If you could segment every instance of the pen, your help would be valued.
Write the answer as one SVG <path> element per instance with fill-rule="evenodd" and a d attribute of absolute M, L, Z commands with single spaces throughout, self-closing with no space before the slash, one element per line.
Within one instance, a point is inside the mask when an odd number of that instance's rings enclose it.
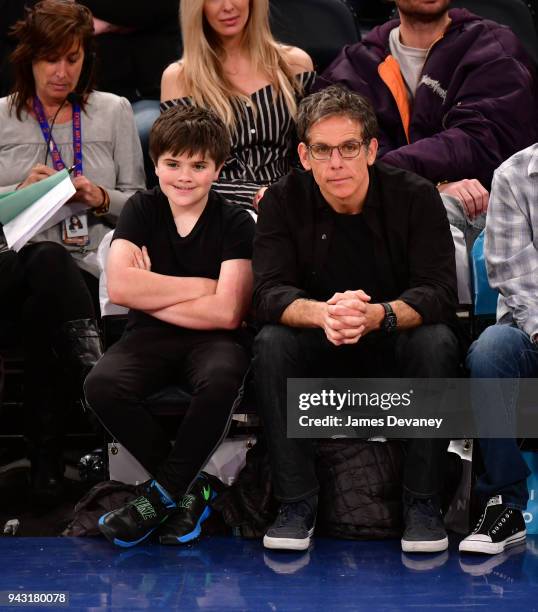
<path fill-rule="evenodd" d="M 67 169 L 68 174 L 72 174 L 72 172 L 76 169 L 76 165 L 77 164 L 73 165 Z"/>

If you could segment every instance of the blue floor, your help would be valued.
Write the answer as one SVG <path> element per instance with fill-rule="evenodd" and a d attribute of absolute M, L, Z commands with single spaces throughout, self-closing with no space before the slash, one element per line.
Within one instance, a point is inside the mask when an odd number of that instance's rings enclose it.
<path fill-rule="evenodd" d="M 70 610 L 140 609 L 193 610 L 321 610 L 332 612 L 343 610 L 427 610 L 438 609 L 515 610 L 525 612 L 538 609 L 538 536 L 530 536 L 526 545 L 494 557 L 459 556 L 456 541 L 452 542 L 450 551 L 434 555 L 406 555 L 401 553 L 398 541 L 357 542 L 317 538 L 311 550 L 304 554 L 267 552 L 263 550 L 260 542 L 222 537 L 204 538 L 192 547 L 172 548 L 149 544 L 125 551 L 113 547 L 103 539 L 65 538 L 0 538 L 0 590 L 53 591 L 70 591 Z"/>

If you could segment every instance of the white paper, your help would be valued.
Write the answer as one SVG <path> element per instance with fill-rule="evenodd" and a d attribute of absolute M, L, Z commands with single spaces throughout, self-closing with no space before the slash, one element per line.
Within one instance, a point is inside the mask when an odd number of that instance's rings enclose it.
<path fill-rule="evenodd" d="M 48 192 L 11 221 L 3 227 L 4 232 L 8 246 L 15 251 L 19 251 L 28 241 L 47 225 L 48 221 L 54 218 L 54 216 L 71 197 L 76 193 L 76 189 L 68 176 Z M 66 213 L 62 218 L 72 213 L 67 211 L 66 206 Z"/>

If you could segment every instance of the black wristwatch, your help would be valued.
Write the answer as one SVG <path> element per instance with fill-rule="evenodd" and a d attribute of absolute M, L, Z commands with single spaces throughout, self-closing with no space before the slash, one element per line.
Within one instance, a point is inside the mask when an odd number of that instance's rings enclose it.
<path fill-rule="evenodd" d="M 388 333 L 394 332 L 397 327 L 397 317 L 389 303 L 381 303 L 385 311 L 385 316 L 381 324 L 381 329 Z"/>

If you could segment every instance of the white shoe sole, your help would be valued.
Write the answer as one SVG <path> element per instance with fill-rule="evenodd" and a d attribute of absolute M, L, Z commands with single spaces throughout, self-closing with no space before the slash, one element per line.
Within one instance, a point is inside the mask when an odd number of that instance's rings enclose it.
<path fill-rule="evenodd" d="M 526 530 L 515 533 L 504 541 L 495 543 L 478 540 L 473 540 L 471 535 L 460 542 L 459 547 L 460 552 L 478 553 L 494 555 L 503 552 L 506 547 L 512 546 L 520 543 L 526 541 Z"/>
<path fill-rule="evenodd" d="M 308 532 L 308 537 L 303 539 L 285 538 L 276 538 L 265 535 L 263 539 L 263 544 L 265 548 L 270 549 L 291 550 L 302 551 L 308 549 L 314 531 L 314 527 Z"/>
<path fill-rule="evenodd" d="M 423 552 L 427 553 L 434 552 L 442 552 L 448 548 L 448 538 L 446 537 L 442 539 L 435 541 L 409 541 L 402 539 L 401 542 L 401 547 L 403 552 Z"/>

